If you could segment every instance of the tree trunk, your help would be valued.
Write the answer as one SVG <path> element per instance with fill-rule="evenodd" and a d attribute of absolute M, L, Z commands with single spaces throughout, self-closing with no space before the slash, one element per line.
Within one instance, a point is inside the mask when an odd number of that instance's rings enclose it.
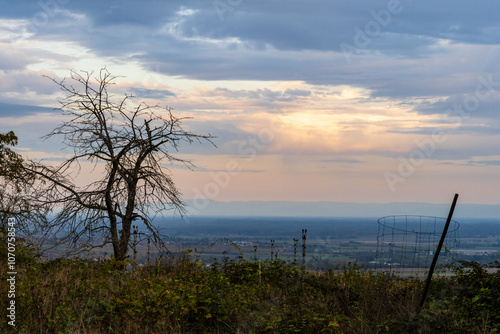
<path fill-rule="evenodd" d="M 120 233 L 119 244 L 116 251 L 115 252 L 115 256 L 118 261 L 123 261 L 126 259 L 128 251 L 128 247 L 131 233 L 131 221 L 127 220 L 122 220 L 122 229 Z"/>

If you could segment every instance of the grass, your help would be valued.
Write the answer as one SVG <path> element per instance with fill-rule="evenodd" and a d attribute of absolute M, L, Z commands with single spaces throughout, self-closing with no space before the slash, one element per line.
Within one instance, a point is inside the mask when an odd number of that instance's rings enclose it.
<path fill-rule="evenodd" d="M 452 269 L 456 275 L 437 278 L 433 280 L 426 305 L 420 314 L 416 313 L 423 287 L 423 281 L 398 278 L 369 272 L 354 264 L 348 264 L 323 272 L 310 272 L 280 260 L 260 263 L 252 261 L 230 262 L 208 268 L 198 261 L 186 257 L 132 270 L 123 269 L 134 264 L 114 261 L 91 261 L 79 259 L 59 259 L 46 262 L 38 259 L 21 247 L 17 247 L 16 270 L 16 328 L 9 326 L 5 318 L 0 325 L 0 332 L 30 333 L 406 333 L 492 333 L 500 331 L 500 275 L 486 272 L 484 267 L 472 262 L 458 264 Z M 0 285 L 4 292 L 7 288 L 7 271 L 2 270 Z M 7 310 L 7 298 L 0 298 L 0 309 Z"/>

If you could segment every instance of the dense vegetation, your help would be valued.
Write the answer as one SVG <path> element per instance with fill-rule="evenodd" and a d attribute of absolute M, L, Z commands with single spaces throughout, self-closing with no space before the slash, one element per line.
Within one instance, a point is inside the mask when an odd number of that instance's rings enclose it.
<path fill-rule="evenodd" d="M 113 261 L 91 261 L 79 259 L 60 259 L 43 262 L 19 245 L 16 252 L 16 302 L 17 308 L 15 329 L 2 320 L 0 332 L 35 333 L 397 333 L 406 332 L 429 333 L 487 333 L 500 331 L 500 275 L 486 272 L 484 267 L 474 263 L 462 263 L 453 268 L 455 275 L 434 278 L 427 302 L 417 317 L 416 313 L 423 287 L 423 281 L 397 278 L 368 272 L 354 264 L 347 265 L 324 272 L 309 272 L 279 260 L 272 262 L 245 261 L 206 266 L 187 257 L 140 268 L 132 263 Z M 1 284 L 3 292 L 7 289 L 6 271 L 2 270 Z M 7 310 L 6 299 L 0 298 L 2 310 Z"/>

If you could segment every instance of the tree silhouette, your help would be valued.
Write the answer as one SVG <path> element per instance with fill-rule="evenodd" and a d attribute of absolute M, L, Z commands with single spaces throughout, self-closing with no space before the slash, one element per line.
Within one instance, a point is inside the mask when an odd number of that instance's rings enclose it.
<path fill-rule="evenodd" d="M 51 228 L 59 240 L 70 243 L 73 249 L 79 250 L 111 244 L 117 260 L 125 260 L 130 244 L 132 221 L 141 220 L 148 231 L 148 235 L 156 244 L 161 243 L 159 231 L 152 223 L 152 217 L 165 210 L 173 209 L 184 214 L 184 204 L 167 168 L 171 164 L 180 163 L 192 168 L 191 162 L 173 156 L 171 152 L 177 152 L 181 142 L 206 141 L 211 142 L 212 136 L 193 134 L 182 127 L 183 118 L 174 117 L 171 108 L 161 108 L 157 105 L 151 106 L 143 103 L 133 106 L 128 105 L 134 96 L 125 94 L 123 98 L 115 98 L 109 91 L 116 78 L 105 67 L 94 76 L 94 72 L 72 72 L 70 77 L 60 81 L 50 78 L 66 94 L 59 109 L 69 118 L 43 138 L 61 137 L 66 147 L 73 150 L 72 155 L 60 165 L 55 167 L 42 162 L 31 161 L 24 167 L 26 171 L 35 175 L 40 181 L 30 200 L 39 205 L 52 205 L 56 216 L 51 222 Z M 81 173 L 82 163 L 91 164 L 93 168 L 92 175 L 98 179 L 81 186 L 75 179 L 74 174 Z"/>

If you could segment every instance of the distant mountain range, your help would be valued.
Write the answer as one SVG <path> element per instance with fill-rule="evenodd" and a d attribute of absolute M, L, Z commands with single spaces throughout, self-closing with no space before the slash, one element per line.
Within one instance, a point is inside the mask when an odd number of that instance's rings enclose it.
<path fill-rule="evenodd" d="M 380 217 L 394 215 L 419 215 L 443 217 L 447 217 L 451 204 L 438 204 L 409 202 L 375 203 L 331 202 L 326 201 L 316 202 L 270 201 L 241 201 L 223 202 L 208 200 L 186 200 L 188 207 L 188 215 L 193 216 L 264 216 L 273 217 L 278 216 L 291 217 Z M 465 218 L 500 218 L 500 204 L 493 205 L 481 204 L 463 204 L 457 203 L 454 215 L 454 219 Z"/>

